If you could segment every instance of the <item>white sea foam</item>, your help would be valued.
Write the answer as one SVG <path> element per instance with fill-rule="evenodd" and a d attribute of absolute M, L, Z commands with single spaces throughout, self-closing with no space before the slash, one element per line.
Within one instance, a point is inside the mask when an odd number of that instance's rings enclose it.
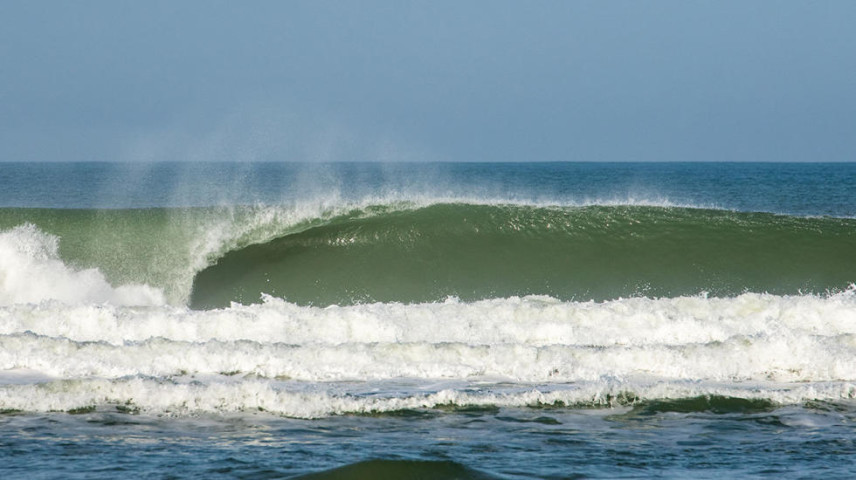
<path fill-rule="evenodd" d="M 268 297 L 264 304 L 198 312 L 170 306 L 125 307 L 108 304 L 88 305 L 47 302 L 0 307 L 0 371 L 0 409 L 65 410 L 103 404 L 131 404 L 136 408 L 163 413 L 264 410 L 297 417 L 469 404 L 528 405 L 536 403 L 603 404 L 623 391 L 642 398 L 676 398 L 701 395 L 723 395 L 791 403 L 810 399 L 843 400 L 856 397 L 856 291 L 829 296 L 784 296 L 745 294 L 735 298 L 624 299 L 601 303 L 564 302 L 545 297 L 508 298 L 466 303 L 451 299 L 443 303 L 415 305 L 377 304 L 321 308 L 299 306 Z"/>
<path fill-rule="evenodd" d="M 253 412 L 264 411 L 292 417 L 313 418 L 339 414 L 379 413 L 413 409 L 455 406 L 507 406 L 511 407 L 555 405 L 611 407 L 645 399 L 676 399 L 715 395 L 736 398 L 765 400 L 781 404 L 794 404 L 811 400 L 852 401 L 856 396 L 856 382 L 832 382 L 776 385 L 702 384 L 695 382 L 604 382 L 549 386 L 519 386 L 511 388 L 498 384 L 462 387 L 458 385 L 434 385 L 401 393 L 401 384 L 346 385 L 318 386 L 259 380 L 233 381 L 227 378 L 222 380 L 125 378 L 116 380 L 94 379 L 68 380 L 26 385 L 0 385 L 0 409 L 30 411 L 63 411 L 100 406 L 116 406 L 122 409 L 172 415 L 183 415 L 210 412 Z"/>
<path fill-rule="evenodd" d="M 116 287 L 111 286 L 97 269 L 75 269 L 63 263 L 58 254 L 59 238 L 43 232 L 31 224 L 26 224 L 0 233 L 0 305 L 36 303 L 52 300 L 70 303 L 101 303 L 108 302 L 114 305 L 161 305 L 165 302 L 163 292 L 145 285 L 124 285 Z"/>
<path fill-rule="evenodd" d="M 679 297 L 658 299 L 632 298 L 603 302 L 566 302 L 547 297 L 531 297 L 483 300 L 469 303 L 453 299 L 440 303 L 416 304 L 382 303 L 348 306 L 312 307 L 300 306 L 267 296 L 263 304 L 243 306 L 235 303 L 228 309 L 196 311 L 181 307 L 125 308 L 108 304 L 68 305 L 56 302 L 12 305 L 0 308 L 0 335 L 27 332 L 52 337 L 62 337 L 79 342 L 94 341 L 119 345 L 159 337 L 176 341 L 192 342 L 248 340 L 263 343 L 305 344 L 314 343 L 333 345 L 348 343 L 458 343 L 472 345 L 517 344 L 535 346 L 558 345 L 607 346 L 618 345 L 640 346 L 721 342 L 736 336 L 753 337 L 791 335 L 796 336 L 856 334 L 856 292 L 852 290 L 831 296 L 782 296 L 748 293 L 732 298 Z"/>
<path fill-rule="evenodd" d="M 666 380 L 739 381 L 771 380 L 781 382 L 856 380 L 856 339 L 854 335 L 823 336 L 765 335 L 748 337 L 736 336 L 723 342 L 637 346 L 619 345 L 600 347 L 573 345 L 532 346 L 519 344 L 473 345 L 458 343 L 352 343 L 336 345 L 317 344 L 295 345 L 246 341 L 191 343 L 157 339 L 118 346 L 100 342 L 74 342 L 63 338 L 39 337 L 32 334 L 0 335 L 0 369 L 26 369 L 59 378 L 99 377 L 112 378 L 137 375 L 165 377 L 183 374 L 235 374 L 306 381 L 361 381 L 397 378 L 424 379 L 462 379 L 487 378 L 515 382 L 566 382 L 595 381 L 605 378 L 633 378 L 641 375 Z"/>

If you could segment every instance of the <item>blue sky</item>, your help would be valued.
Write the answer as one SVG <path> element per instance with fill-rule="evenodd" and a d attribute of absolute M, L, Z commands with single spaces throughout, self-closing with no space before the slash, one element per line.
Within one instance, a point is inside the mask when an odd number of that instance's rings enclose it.
<path fill-rule="evenodd" d="M 856 161 L 856 1 L 542 1 L 538 2 L 272 1 L 223 2 L 211 1 L 4 1 L 0 10 L 0 161 L 156 161 L 160 160 L 335 161 Z"/>

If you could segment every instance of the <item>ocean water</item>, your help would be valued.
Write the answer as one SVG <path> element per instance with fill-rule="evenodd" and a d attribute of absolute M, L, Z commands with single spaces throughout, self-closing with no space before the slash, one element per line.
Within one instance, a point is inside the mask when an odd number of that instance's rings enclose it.
<path fill-rule="evenodd" d="M 491 164 L 81 163 L 28 164 L 0 162 L 0 478 L 498 478 L 851 478 L 856 458 L 856 164 L 552 163 Z"/>

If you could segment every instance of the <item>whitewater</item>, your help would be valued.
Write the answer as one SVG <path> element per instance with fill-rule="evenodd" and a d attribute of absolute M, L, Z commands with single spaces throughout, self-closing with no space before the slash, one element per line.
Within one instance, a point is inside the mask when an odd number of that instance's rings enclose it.
<path fill-rule="evenodd" d="M 361 421 L 363 446 L 387 444 L 379 437 L 389 417 L 437 436 L 451 424 L 478 417 L 489 423 L 517 417 L 530 429 L 522 433 L 494 425 L 484 431 L 505 441 L 522 434 L 534 449 L 552 426 L 600 418 L 592 436 L 616 415 L 631 423 L 689 414 L 677 431 L 713 422 L 798 412 L 790 423 L 826 421 L 830 411 L 850 419 L 856 411 L 856 212 L 853 202 L 854 168 L 847 164 L 836 171 L 804 165 L 586 165 L 568 164 L 385 166 L 348 164 L 320 167 L 269 165 L 151 165 L 144 178 L 156 179 L 134 190 L 121 187 L 142 168 L 94 164 L 39 166 L 12 164 L 19 174 L 13 188 L 31 182 L 27 195 L 0 194 L 0 403 L 6 424 L 59 415 L 81 415 L 97 423 L 127 417 L 178 421 L 322 422 L 294 427 L 338 429 Z M 71 183 L 100 175 L 112 180 L 90 197 L 57 198 L 55 186 L 32 170 L 70 169 Z M 499 459 L 485 460 L 475 450 L 452 457 L 453 470 L 460 465 L 509 474 Z M 396 469 L 398 459 L 428 461 L 427 472 L 445 468 L 442 457 L 427 455 L 364 458 L 388 459 L 371 469 Z M 212 196 L 210 183 L 233 181 L 237 172 L 243 175 L 230 200 Z M 520 475 L 542 477 L 553 470 L 541 465 Z M 419 452 L 432 441 L 403 442 Z"/>

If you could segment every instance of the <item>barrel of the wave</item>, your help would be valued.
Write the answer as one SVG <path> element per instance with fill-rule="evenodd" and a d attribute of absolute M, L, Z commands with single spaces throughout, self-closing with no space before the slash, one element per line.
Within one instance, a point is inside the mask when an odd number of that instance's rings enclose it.
<path fill-rule="evenodd" d="M 599 206 L 575 207 L 499 204 L 439 203 L 420 207 L 366 209 L 362 214 L 343 216 L 305 230 L 226 253 L 195 276 L 190 306 L 203 309 L 228 306 L 230 302 L 257 303 L 267 294 L 300 304 L 324 305 L 381 302 L 424 303 L 454 297 L 464 301 L 544 294 L 564 300 L 595 301 L 638 296 L 671 297 L 703 294 L 726 297 L 751 292 L 785 295 L 835 293 L 856 282 L 856 256 L 846 254 L 856 250 L 856 219 L 793 216 L 705 209 L 646 206 Z"/>

